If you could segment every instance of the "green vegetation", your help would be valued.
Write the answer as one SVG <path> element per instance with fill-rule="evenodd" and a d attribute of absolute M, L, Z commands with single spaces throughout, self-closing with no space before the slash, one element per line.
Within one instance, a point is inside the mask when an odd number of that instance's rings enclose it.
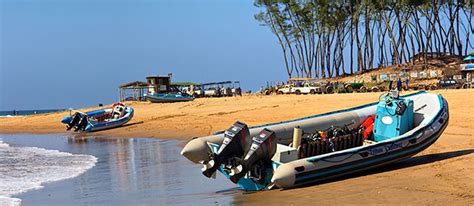
<path fill-rule="evenodd" d="M 172 82 L 171 85 L 174 86 L 190 86 L 192 85 L 196 86 L 200 86 L 202 84 L 190 82 Z"/>
<path fill-rule="evenodd" d="M 333 1 L 325 0 L 256 0 L 254 4 L 262 10 L 254 17 L 265 26 L 269 27 L 277 38 L 282 50 L 286 71 L 289 77 L 331 77 L 362 72 L 377 67 L 406 64 L 414 64 L 414 59 L 421 60 L 426 66 L 428 57 L 432 55 L 439 56 L 446 54 L 462 56 L 474 48 L 474 44 L 471 39 L 474 34 L 474 22 L 472 18 L 474 11 L 474 0 L 450 0 L 446 1 L 410 0 L 391 1 L 387 0 L 376 1 L 372 0 L 353 0 L 347 1 L 337 0 Z"/>

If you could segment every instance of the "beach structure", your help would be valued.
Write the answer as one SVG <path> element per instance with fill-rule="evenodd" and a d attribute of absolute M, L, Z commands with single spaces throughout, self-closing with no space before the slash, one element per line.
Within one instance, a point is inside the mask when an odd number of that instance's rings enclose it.
<path fill-rule="evenodd" d="M 148 94 L 153 95 L 159 93 L 167 93 L 172 91 L 171 82 L 172 77 L 172 73 L 170 73 L 166 76 L 147 76 L 146 78 L 148 85 L 149 83 L 148 90 Z"/>
<path fill-rule="evenodd" d="M 240 81 L 225 81 L 206 83 L 180 82 L 172 82 L 172 72 L 165 76 L 146 76 L 146 82 L 136 81 L 124 84 L 119 86 L 119 97 L 120 101 L 145 101 L 149 96 L 148 100 L 153 100 L 153 102 L 159 102 L 163 101 L 167 102 L 180 101 L 189 101 L 194 99 L 186 96 L 188 95 L 194 97 L 211 97 L 234 96 L 240 96 L 242 93 L 240 86 Z"/>
<path fill-rule="evenodd" d="M 145 95 L 152 95 L 160 93 L 167 93 L 173 91 L 173 86 L 171 86 L 171 82 L 172 74 L 170 73 L 165 76 L 146 76 L 146 82 L 138 81 L 131 82 L 123 84 L 119 86 L 119 101 L 145 101 Z"/>
<path fill-rule="evenodd" d="M 186 87 L 182 87 L 182 92 L 192 96 L 196 98 L 199 97 L 216 97 L 235 96 L 239 96 L 242 94 L 240 86 L 240 81 L 223 81 L 219 82 L 214 82 L 198 84 L 190 84 Z"/>
<path fill-rule="evenodd" d="M 460 65 L 460 69 L 462 77 L 465 78 L 466 82 L 471 84 L 474 83 L 474 53 L 471 53 L 465 58 L 463 64 Z"/>
<path fill-rule="evenodd" d="M 299 119 L 251 127 L 241 122 L 237 122 L 228 129 L 205 137 L 195 138 L 186 144 L 180 153 L 191 161 L 203 165 L 202 172 L 206 177 L 213 177 L 217 171 L 247 191 L 264 190 L 276 187 L 281 188 L 289 188 L 316 183 L 392 163 L 412 156 L 432 145 L 440 136 L 448 125 L 449 114 L 447 101 L 440 95 L 420 92 L 399 97 L 398 91 L 392 90 L 376 102 L 353 108 L 316 115 Z"/>
<path fill-rule="evenodd" d="M 144 97 L 147 92 L 148 92 L 150 86 L 147 82 L 135 81 L 134 82 L 126 83 L 119 86 L 119 100 L 122 101 L 145 101 Z"/>

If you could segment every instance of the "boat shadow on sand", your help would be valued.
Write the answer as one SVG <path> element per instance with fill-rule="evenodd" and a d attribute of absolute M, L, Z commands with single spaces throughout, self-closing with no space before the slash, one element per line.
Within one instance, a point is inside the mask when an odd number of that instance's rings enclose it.
<path fill-rule="evenodd" d="M 140 121 L 138 122 L 128 123 L 121 126 L 122 128 L 124 127 L 135 126 L 133 125 L 143 124 L 144 122 L 145 121 Z"/>
<path fill-rule="evenodd" d="M 462 150 L 447 152 L 432 154 L 428 154 L 414 157 L 398 162 L 383 166 L 367 171 L 363 171 L 352 174 L 339 177 L 315 183 L 311 183 L 300 187 L 301 188 L 308 187 L 316 185 L 322 185 L 328 183 L 335 182 L 348 179 L 370 175 L 401 169 L 417 166 L 433 163 L 438 161 L 442 161 L 447 159 L 454 158 L 466 155 L 472 154 L 474 153 L 474 149 L 466 149 Z"/>

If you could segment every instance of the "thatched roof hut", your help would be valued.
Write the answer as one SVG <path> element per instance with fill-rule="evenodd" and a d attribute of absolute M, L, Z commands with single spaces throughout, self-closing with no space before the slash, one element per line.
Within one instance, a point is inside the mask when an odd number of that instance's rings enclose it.
<path fill-rule="evenodd" d="M 149 85 L 147 82 L 135 81 L 123 84 L 119 86 L 119 95 L 120 101 L 140 101 L 144 100 L 145 94 L 147 93 Z"/>

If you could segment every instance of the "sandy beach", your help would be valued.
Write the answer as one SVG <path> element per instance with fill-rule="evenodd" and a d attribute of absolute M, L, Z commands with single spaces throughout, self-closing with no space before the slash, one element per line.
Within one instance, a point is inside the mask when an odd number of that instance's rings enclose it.
<path fill-rule="evenodd" d="M 311 202 L 315 204 L 399 204 L 404 203 L 433 205 L 454 204 L 462 205 L 474 204 L 474 147 L 474 100 L 473 102 L 474 90 L 441 90 L 432 92 L 441 94 L 448 100 L 450 112 L 450 124 L 439 140 L 433 145 L 413 158 L 393 165 L 347 178 L 323 184 L 288 190 L 275 190 L 235 196 L 235 203 L 276 204 L 295 204 Z M 244 122 L 251 126 L 298 118 L 356 106 L 376 101 L 380 93 L 356 93 L 352 94 L 310 95 L 245 96 L 241 97 L 195 99 L 191 102 L 168 104 L 153 104 L 145 102 L 126 102 L 137 110 L 133 120 L 123 127 L 106 131 L 87 134 L 87 136 L 138 137 L 149 137 L 175 139 L 187 141 L 194 136 L 204 136 L 225 129 L 237 120 Z M 65 132 L 65 127 L 59 122 L 62 116 L 70 114 L 68 112 L 0 119 L 0 133 L 29 133 L 40 134 Z M 89 108 L 82 111 L 92 110 L 97 108 Z"/>

